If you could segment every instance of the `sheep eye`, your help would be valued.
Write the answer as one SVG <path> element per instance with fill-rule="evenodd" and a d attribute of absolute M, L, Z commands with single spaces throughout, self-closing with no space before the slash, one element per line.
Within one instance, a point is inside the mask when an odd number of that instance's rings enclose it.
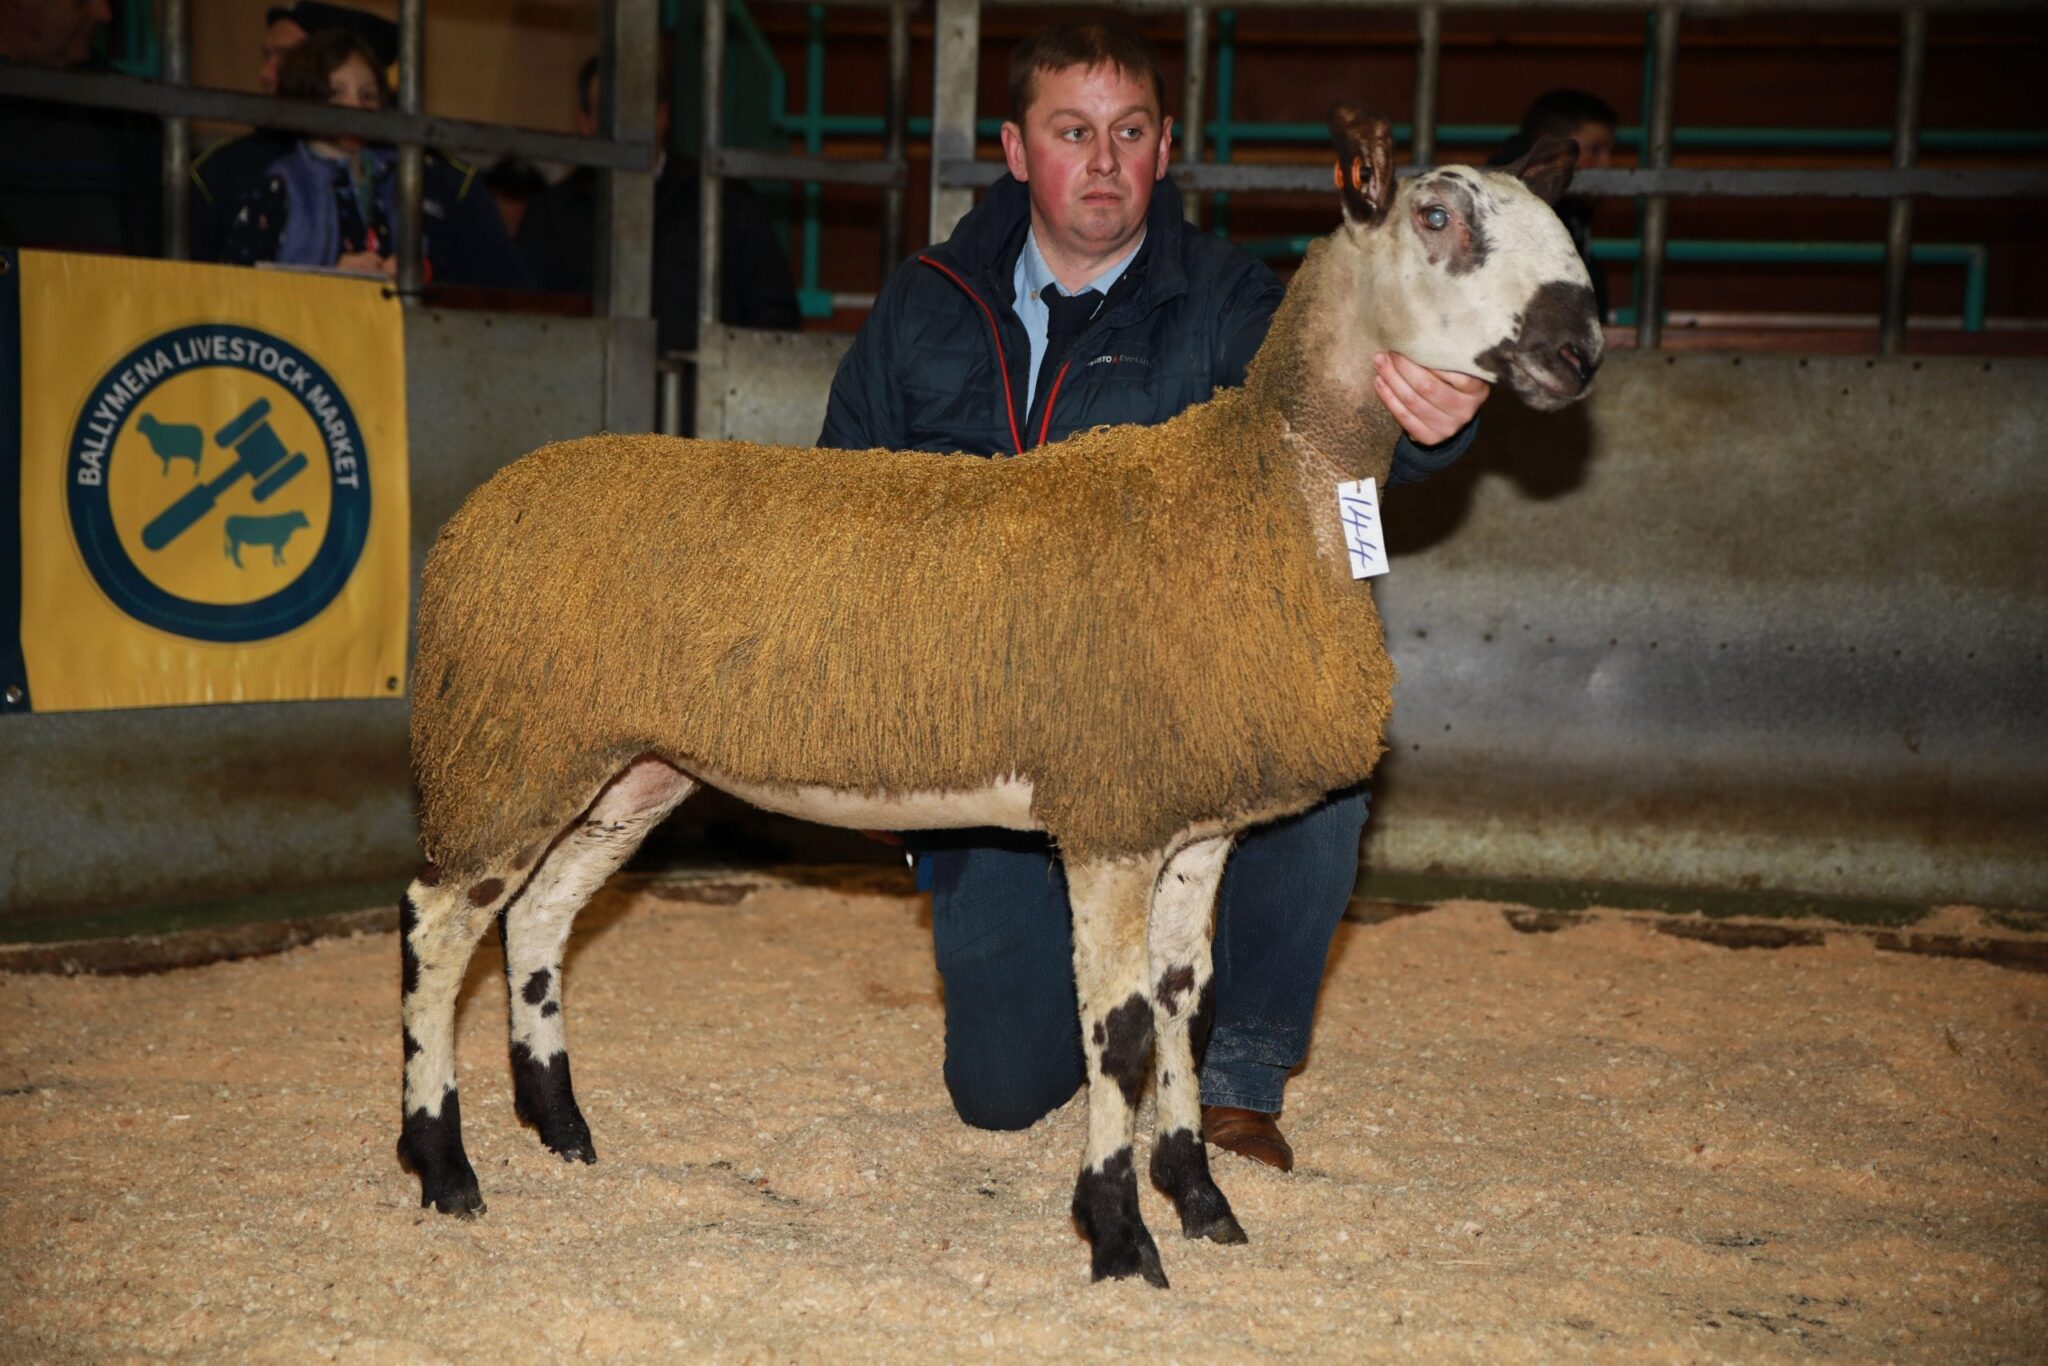
<path fill-rule="evenodd" d="M 1451 221 L 1448 211 L 1442 207 L 1433 205 L 1425 209 L 1422 214 L 1423 223 L 1432 231 L 1440 231 L 1446 228 Z"/>

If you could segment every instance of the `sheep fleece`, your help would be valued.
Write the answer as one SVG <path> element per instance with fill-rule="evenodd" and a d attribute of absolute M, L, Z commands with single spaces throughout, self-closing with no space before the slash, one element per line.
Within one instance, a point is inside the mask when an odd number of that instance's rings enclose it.
<path fill-rule="evenodd" d="M 1295 461 L 1281 453 L 1282 420 L 1237 390 L 1154 427 L 1100 428 L 1007 460 L 884 451 L 848 452 L 616 434 L 552 444 L 508 466 L 474 494 L 439 535 L 423 577 L 412 733 L 426 855 L 449 873 L 472 873 L 518 849 L 523 861 L 573 819 L 623 765 L 644 752 L 757 783 L 818 783 L 862 792 L 965 789 L 1014 773 L 1034 783 L 1034 813 L 1069 856 L 1117 856 L 1162 848 L 1193 822 L 1294 805 L 1367 778 L 1379 755 L 1394 677 L 1369 589 L 1319 557 Z"/>

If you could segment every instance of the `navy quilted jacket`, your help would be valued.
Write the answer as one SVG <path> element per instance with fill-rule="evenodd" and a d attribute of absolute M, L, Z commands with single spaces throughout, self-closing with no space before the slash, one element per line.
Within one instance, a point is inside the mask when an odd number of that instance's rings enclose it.
<path fill-rule="evenodd" d="M 1163 422 L 1211 396 L 1215 387 L 1240 385 L 1283 294 L 1282 284 L 1268 268 L 1238 247 L 1185 223 L 1179 190 L 1170 179 L 1154 187 L 1142 250 L 1027 411 L 1029 343 L 1013 308 L 1013 273 L 1030 221 L 1026 186 L 1005 174 L 944 243 L 913 256 L 894 273 L 836 373 L 818 446 L 844 449 L 888 448 L 1008 455 L 1099 425 Z M 1418 480 L 1449 464 L 1468 446 L 1477 422 L 1438 447 L 1418 448 L 1401 439 L 1390 482 Z"/>

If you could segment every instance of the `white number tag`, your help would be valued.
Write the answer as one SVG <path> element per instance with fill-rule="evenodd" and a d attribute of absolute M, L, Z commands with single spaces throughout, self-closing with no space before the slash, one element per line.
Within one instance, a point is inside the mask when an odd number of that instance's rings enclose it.
<path fill-rule="evenodd" d="M 1341 482 L 1337 486 L 1338 509 L 1353 578 L 1358 579 L 1383 574 L 1390 571 L 1380 520 L 1375 480 Z"/>

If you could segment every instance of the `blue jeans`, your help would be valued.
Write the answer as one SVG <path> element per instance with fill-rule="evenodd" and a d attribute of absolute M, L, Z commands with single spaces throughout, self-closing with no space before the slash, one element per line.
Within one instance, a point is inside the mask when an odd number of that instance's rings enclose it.
<path fill-rule="evenodd" d="M 1072 957 L 1071 917 L 1064 874 L 1042 838 L 995 829 L 922 836 L 918 845 L 932 877 L 935 954 L 945 991 L 945 1081 L 961 1119 L 976 1127 L 1019 1130 L 1065 1102 L 1085 1081 Z M 1202 1103 L 1278 1113 L 1287 1075 L 1304 1057 L 1328 948 L 1355 884 L 1359 838 L 1367 815 L 1368 795 L 1362 787 L 1333 797 L 1304 814 L 1253 831 L 1232 851 L 1219 894 L 1214 942 L 1215 1012 L 1200 1085 Z"/>

